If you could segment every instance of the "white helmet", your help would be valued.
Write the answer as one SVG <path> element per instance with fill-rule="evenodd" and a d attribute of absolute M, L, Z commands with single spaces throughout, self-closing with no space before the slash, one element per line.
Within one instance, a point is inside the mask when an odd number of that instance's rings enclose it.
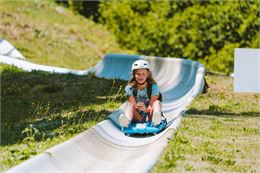
<path fill-rule="evenodd" d="M 135 61 L 132 65 L 132 72 L 137 69 L 148 69 L 150 72 L 150 66 L 149 62 L 148 62 L 144 60 L 139 60 Z"/>

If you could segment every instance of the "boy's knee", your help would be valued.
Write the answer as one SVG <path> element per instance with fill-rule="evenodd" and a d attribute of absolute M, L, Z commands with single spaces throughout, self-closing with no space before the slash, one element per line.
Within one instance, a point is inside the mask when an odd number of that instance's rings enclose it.
<path fill-rule="evenodd" d="M 158 100 L 156 100 L 153 104 L 153 106 L 159 104 L 157 105 L 161 105 L 161 102 Z"/>
<path fill-rule="evenodd" d="M 126 103 L 129 105 L 127 106 L 134 107 L 134 104 L 130 102 Z"/>

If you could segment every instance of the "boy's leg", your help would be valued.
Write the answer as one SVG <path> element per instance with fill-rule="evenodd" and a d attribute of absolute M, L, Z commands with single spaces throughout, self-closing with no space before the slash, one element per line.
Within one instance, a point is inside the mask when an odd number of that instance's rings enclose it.
<path fill-rule="evenodd" d="M 124 108 L 124 114 L 121 114 L 119 117 L 119 122 L 122 127 L 128 127 L 133 118 L 133 111 L 134 107 L 132 103 L 131 102 L 127 102 L 127 104 Z"/>
<path fill-rule="evenodd" d="M 160 124 L 162 116 L 161 109 L 161 102 L 158 100 L 154 102 L 152 107 L 153 111 L 152 116 L 152 121 L 155 126 Z"/>
<path fill-rule="evenodd" d="M 133 108 L 133 120 L 131 121 L 142 123 L 142 117 L 135 108 L 134 110 Z"/>
<path fill-rule="evenodd" d="M 125 114 L 130 121 L 133 119 L 133 114 L 134 106 L 131 102 L 127 102 L 127 108 L 126 106 Z"/>

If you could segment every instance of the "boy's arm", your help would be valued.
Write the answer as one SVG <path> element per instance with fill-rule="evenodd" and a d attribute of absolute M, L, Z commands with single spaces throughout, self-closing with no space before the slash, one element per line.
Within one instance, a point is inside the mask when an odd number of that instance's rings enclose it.
<path fill-rule="evenodd" d="M 151 108 L 153 104 L 157 99 L 158 101 L 159 96 L 157 95 L 153 95 L 155 96 L 151 96 L 150 102 L 150 106 Z"/>
<path fill-rule="evenodd" d="M 129 96 L 128 99 L 128 101 L 132 103 L 134 106 L 133 115 L 134 113 L 134 119 L 135 119 L 140 122 L 142 122 L 142 118 L 140 114 L 138 113 L 137 108 L 137 104 L 134 96 Z"/>
<path fill-rule="evenodd" d="M 136 106 L 136 101 L 134 96 L 129 96 L 128 99 L 128 101 L 132 103 L 134 106 L 135 108 Z"/>

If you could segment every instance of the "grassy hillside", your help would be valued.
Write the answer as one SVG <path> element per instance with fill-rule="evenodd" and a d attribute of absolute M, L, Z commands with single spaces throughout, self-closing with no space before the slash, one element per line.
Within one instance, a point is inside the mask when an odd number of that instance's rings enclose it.
<path fill-rule="evenodd" d="M 34 0 L 30 1 L 8 0 L 0 0 L 0 37 L 9 41 L 27 58 L 32 62 L 76 69 L 86 69 L 94 65 L 102 58 L 104 54 L 114 52 L 128 52 L 120 48 L 116 42 L 114 36 L 107 31 L 101 26 L 85 18 L 57 5 L 49 0 L 45 1 Z"/>

